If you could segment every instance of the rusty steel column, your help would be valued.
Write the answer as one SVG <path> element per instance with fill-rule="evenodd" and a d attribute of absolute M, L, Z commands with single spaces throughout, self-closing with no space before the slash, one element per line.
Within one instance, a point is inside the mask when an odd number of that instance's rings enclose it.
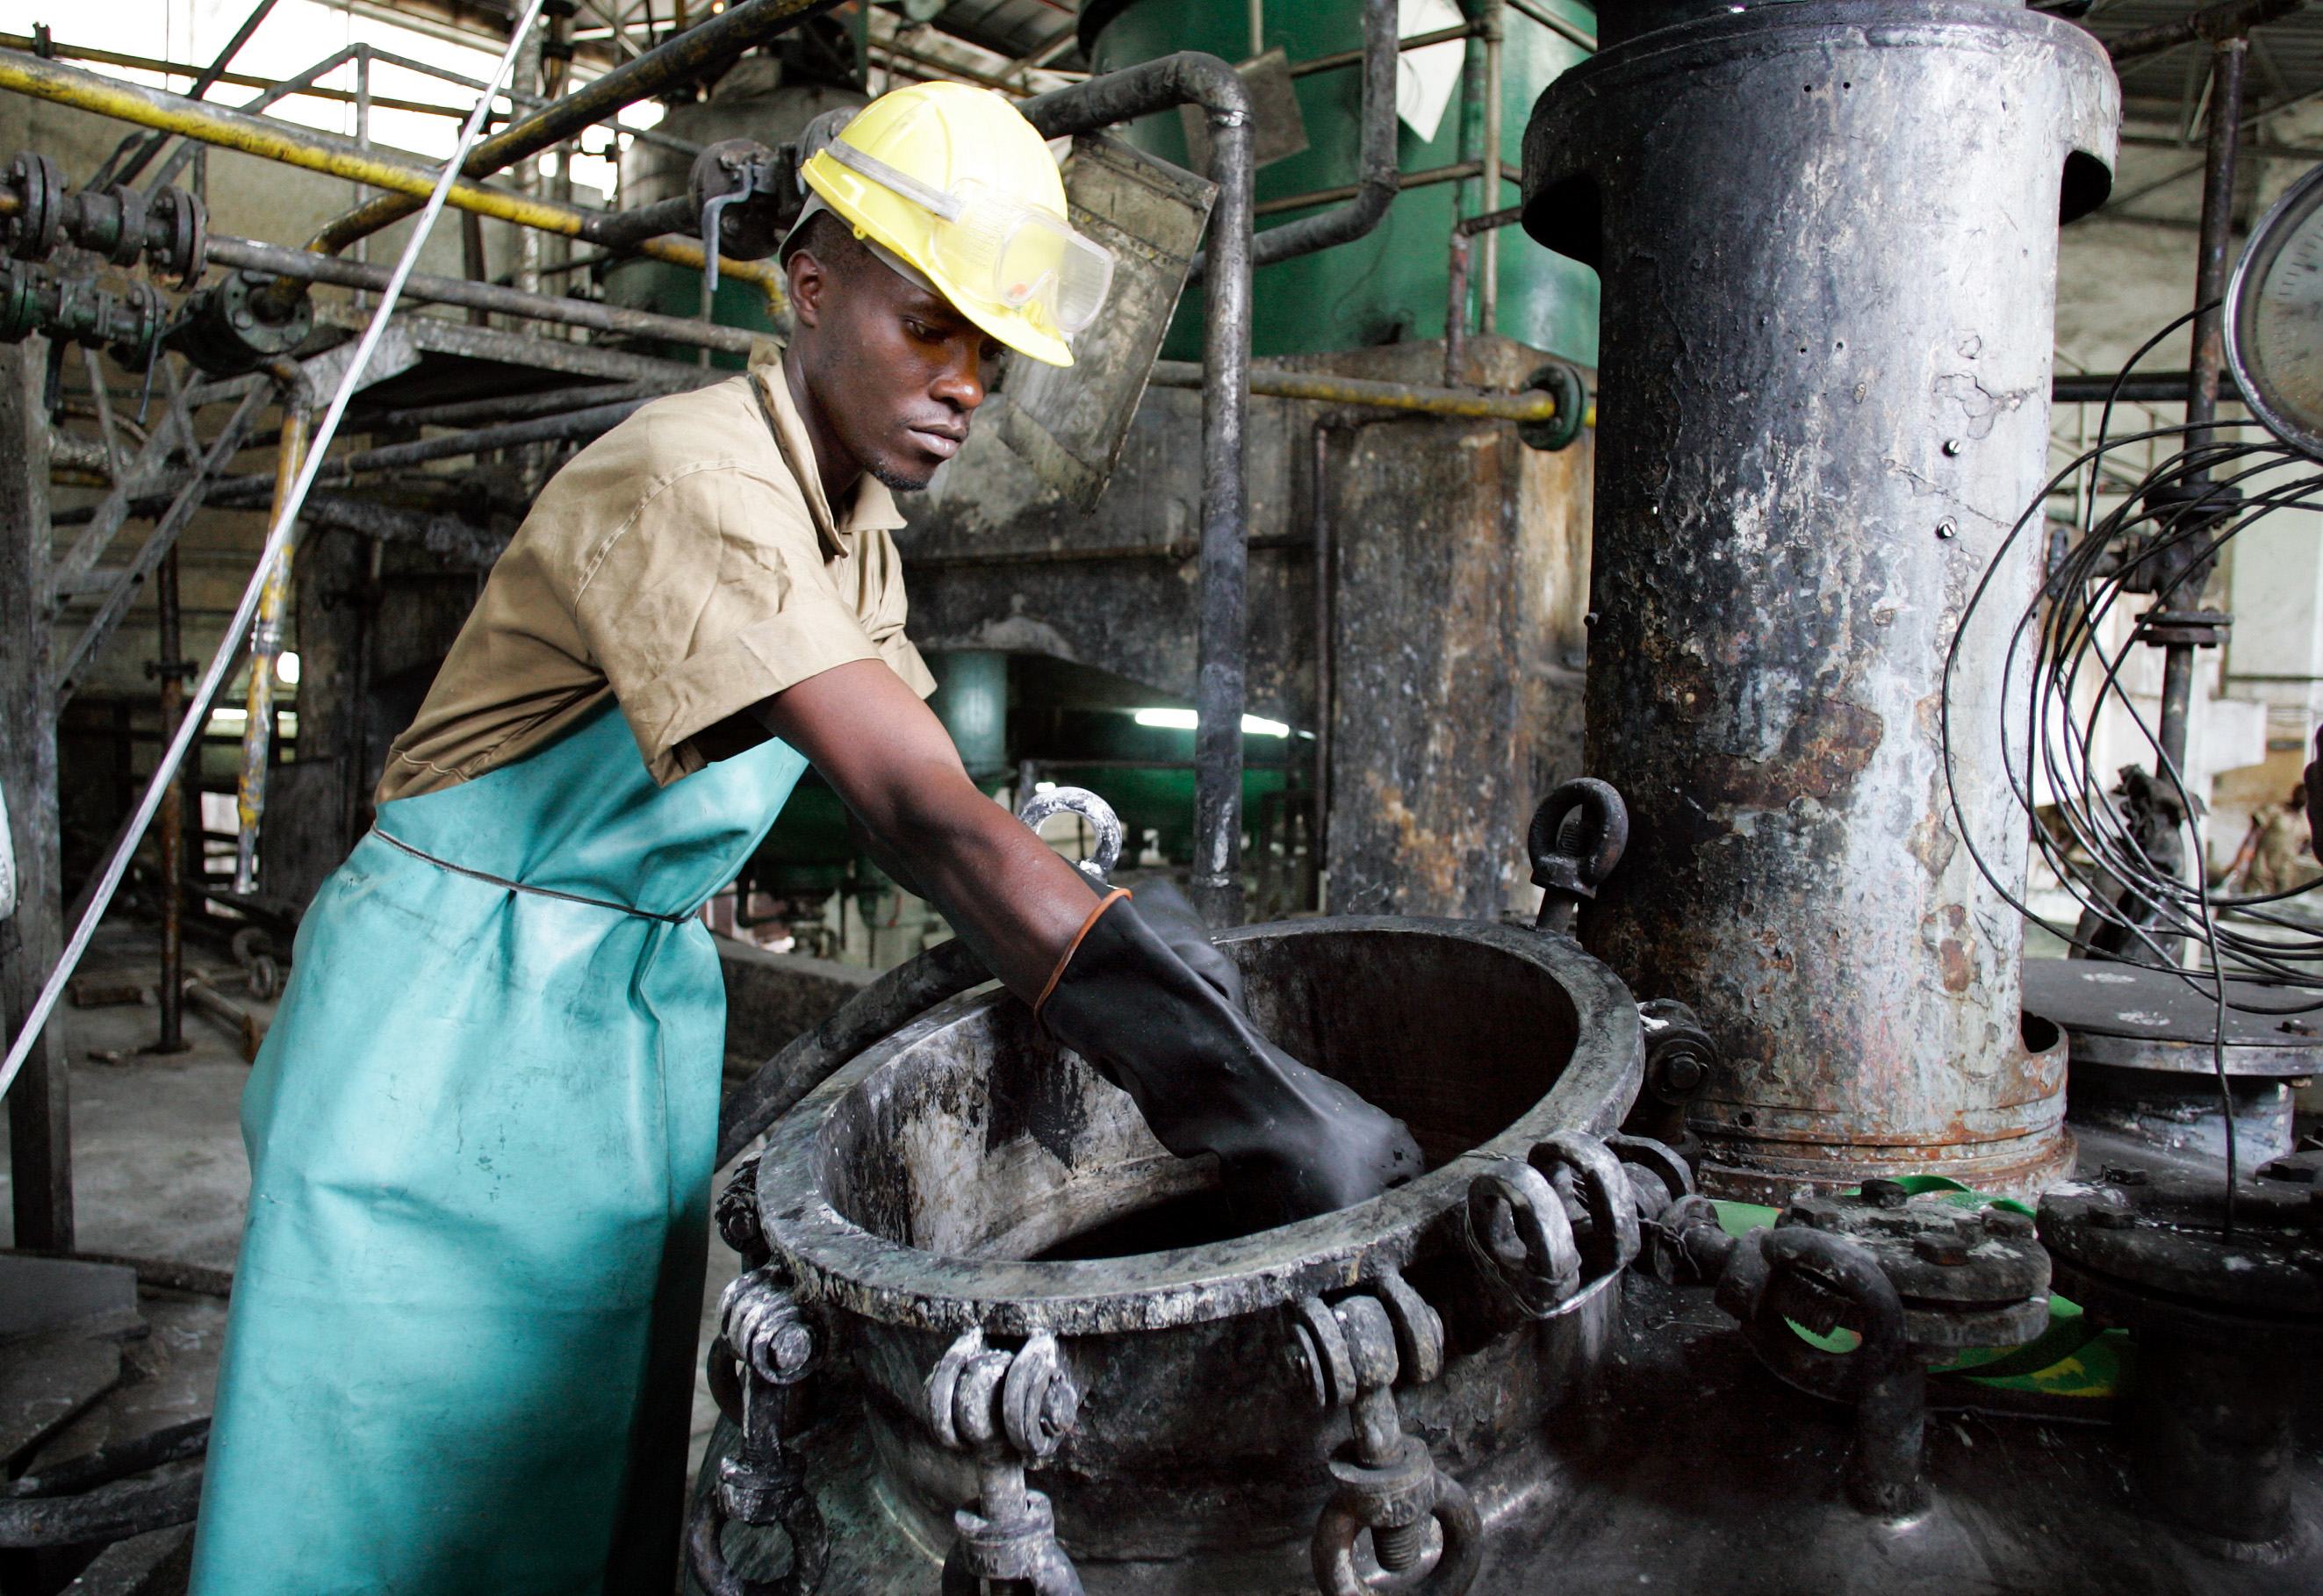
<path fill-rule="evenodd" d="M 1966 638 L 1951 722 L 1964 805 L 2001 887 L 1984 880 L 1950 823 L 1939 733 L 1944 665 L 1965 601 L 2044 480 L 2059 222 L 2103 200 L 2116 134 L 2119 89 L 2101 46 L 2070 23 L 1980 0 L 1812 0 L 1739 11 L 1695 0 L 1611 0 L 1599 13 L 1605 49 L 1555 82 L 1536 106 L 1524 143 L 1525 226 L 1537 240 L 1599 268 L 1604 283 L 1584 766 L 1627 794 L 1634 821 L 1628 858 L 1583 922 L 1584 941 L 1637 989 L 1688 1003 L 1722 1042 L 1726 1060 L 1694 1107 L 1706 1191 L 1766 1201 L 1884 1174 L 1941 1173 L 2003 1191 L 2036 1188 L 2068 1165 L 2062 1049 L 2029 1053 L 2019 1035 L 2020 919 L 2000 890 L 2022 893 L 2026 839 L 2006 797 L 2000 687 L 2008 623 L 2032 597 L 2039 538 L 2019 538 Z"/>

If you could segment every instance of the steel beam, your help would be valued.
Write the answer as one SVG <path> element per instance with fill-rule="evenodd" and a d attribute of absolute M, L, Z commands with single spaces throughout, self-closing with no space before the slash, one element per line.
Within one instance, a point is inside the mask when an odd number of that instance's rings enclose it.
<path fill-rule="evenodd" d="M 62 949 L 55 709 L 48 680 L 52 582 L 47 460 L 50 435 L 42 398 L 48 344 L 36 335 L 0 350 L 0 445 L 11 467 L 0 472 L 0 790 L 5 792 L 17 867 L 19 902 L 14 914 L 0 923 L 0 1013 L 12 1043 Z M 8 1093 L 14 1232 L 17 1247 L 69 1251 L 75 1245 L 68 1077 L 61 1024 L 50 1023 Z"/>

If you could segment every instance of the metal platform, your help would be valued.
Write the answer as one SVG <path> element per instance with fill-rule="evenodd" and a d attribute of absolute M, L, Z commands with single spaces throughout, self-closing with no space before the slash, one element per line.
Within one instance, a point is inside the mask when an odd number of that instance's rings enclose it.
<path fill-rule="evenodd" d="M 2023 968 L 2023 1009 L 2068 1032 L 2072 1062 L 2212 1075 L 2217 1011 L 2202 974 L 2093 959 L 2026 959 Z M 2232 1075 L 2283 1078 L 2323 1072 L 2323 991 L 2230 980 L 2224 1035 L 2226 1071 Z"/>

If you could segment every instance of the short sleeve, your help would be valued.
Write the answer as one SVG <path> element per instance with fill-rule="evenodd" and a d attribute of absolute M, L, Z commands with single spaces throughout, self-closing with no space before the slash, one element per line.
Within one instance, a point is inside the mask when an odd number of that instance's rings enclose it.
<path fill-rule="evenodd" d="M 695 734 L 807 678 L 853 661 L 889 658 L 822 557 L 816 531 L 795 484 L 779 483 L 729 461 L 680 472 L 662 485 L 597 548 L 584 552 L 573 609 L 580 630 L 617 698 L 656 780 L 665 785 L 705 763 L 689 741 Z"/>
<path fill-rule="evenodd" d="M 908 609 L 901 555 L 887 530 L 873 528 L 856 533 L 856 560 L 860 569 L 861 594 L 858 605 L 867 634 L 896 674 L 923 699 L 931 696 L 938 683 L 905 631 Z"/>

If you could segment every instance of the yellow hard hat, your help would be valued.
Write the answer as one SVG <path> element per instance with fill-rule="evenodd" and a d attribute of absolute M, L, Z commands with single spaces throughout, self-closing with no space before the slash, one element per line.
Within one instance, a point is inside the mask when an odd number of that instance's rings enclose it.
<path fill-rule="evenodd" d="M 930 82 L 896 88 L 860 110 L 800 171 L 805 185 L 855 230 L 915 269 L 963 315 L 1005 344 L 1051 364 L 1072 364 L 1066 340 L 1093 321 L 1109 287 L 1113 261 L 1109 252 L 1070 227 L 1057 166 L 1041 135 L 1009 102 L 991 91 L 948 82 Z"/>

